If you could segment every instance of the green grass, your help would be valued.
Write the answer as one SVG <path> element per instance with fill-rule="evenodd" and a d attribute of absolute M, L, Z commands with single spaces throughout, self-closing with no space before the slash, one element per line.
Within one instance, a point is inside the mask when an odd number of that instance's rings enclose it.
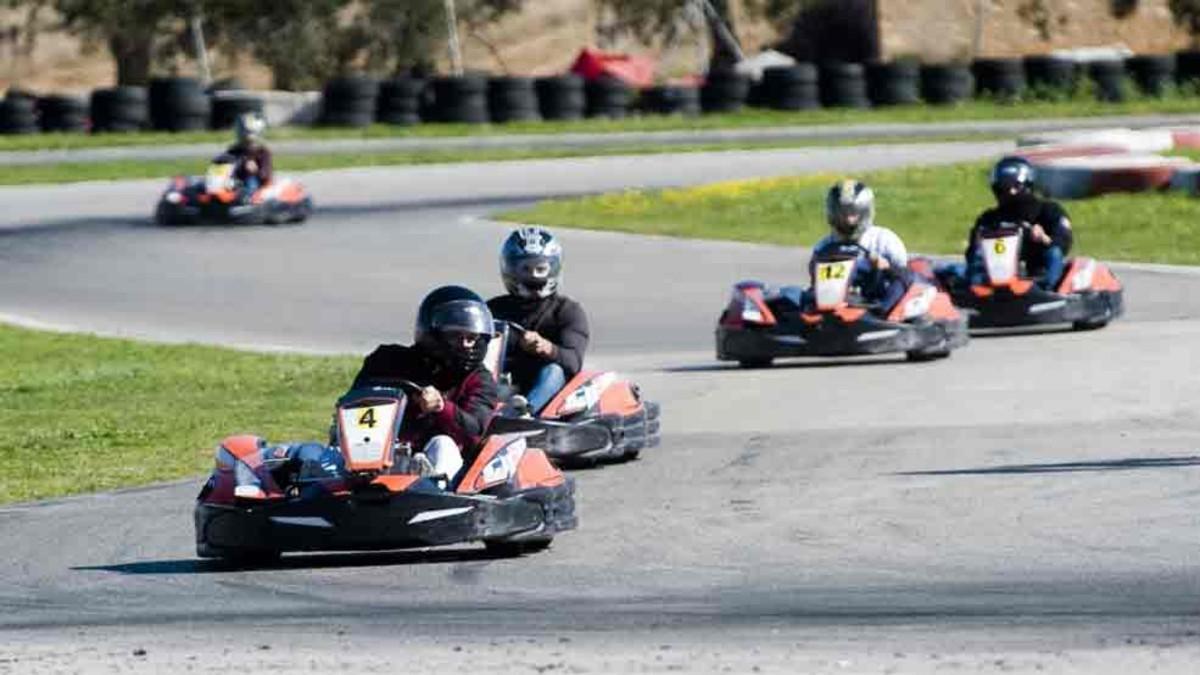
<path fill-rule="evenodd" d="M 313 155 L 278 155 L 275 161 L 276 169 L 285 172 L 372 166 L 388 166 L 458 162 L 509 161 L 522 159 L 647 154 L 725 150 L 769 149 L 873 143 L 902 143 L 968 140 L 979 141 L 999 139 L 1000 135 L 976 134 L 970 135 L 949 134 L 942 136 L 917 139 L 894 137 L 869 139 L 817 140 L 803 140 L 783 142 L 752 142 L 675 145 L 650 144 L 585 148 L 437 150 L 375 153 L 348 153 Z M 91 180 L 117 180 L 147 178 L 165 178 L 177 174 L 194 174 L 202 172 L 204 161 L 192 159 L 179 160 L 127 161 L 10 166 L 0 164 L 0 185 L 11 185 L 77 182 Z"/>
<path fill-rule="evenodd" d="M 694 130 L 829 124 L 884 123 L 930 123 L 978 120 L 998 120 L 1162 113 L 1196 113 L 1200 105 L 1200 97 L 1173 95 L 1161 99 L 1139 98 L 1120 103 L 1101 103 L 1084 94 L 1060 101 L 1029 101 L 1013 104 L 974 100 L 951 106 L 914 105 L 864 110 L 828 109 L 794 112 L 748 109 L 738 113 L 706 115 L 692 118 L 676 116 L 632 116 L 622 120 L 592 119 L 565 121 L 473 125 L 459 124 L 423 124 L 406 127 L 375 125 L 362 129 L 282 127 L 269 131 L 270 140 L 346 138 L 443 137 L 512 134 L 609 133 L 632 131 Z M 152 132 L 121 134 L 40 134 L 24 136 L 0 136 L 0 151 L 31 150 L 49 150 L 142 145 L 228 143 L 233 135 L 229 130 L 179 133 Z"/>
<path fill-rule="evenodd" d="M 823 215 L 823 196 L 829 185 L 843 176 L 822 174 L 799 177 L 751 181 L 735 181 L 694 188 L 653 191 L 629 191 L 588 198 L 548 201 L 527 210 L 508 212 L 503 218 L 555 227 L 573 227 L 670 236 L 810 246 L 827 232 Z M 993 203 L 987 184 L 988 163 L 980 162 L 938 167 L 878 171 L 861 175 L 877 192 L 878 222 L 897 231 L 912 251 L 959 254 L 976 215 Z M 1198 201 L 1182 193 L 1111 194 L 1094 199 L 1063 202 L 1074 223 L 1077 252 L 1107 260 L 1141 261 L 1200 265 L 1200 226 L 1196 219 Z"/>
<path fill-rule="evenodd" d="M 88 336 L 38 332 L 0 325 L 0 504 L 131 486 L 205 473 L 212 465 L 213 451 L 220 438 L 237 433 L 257 433 L 273 441 L 325 438 L 334 400 L 351 379 L 359 362 L 358 358 L 255 354 L 193 345 L 170 346 Z"/>

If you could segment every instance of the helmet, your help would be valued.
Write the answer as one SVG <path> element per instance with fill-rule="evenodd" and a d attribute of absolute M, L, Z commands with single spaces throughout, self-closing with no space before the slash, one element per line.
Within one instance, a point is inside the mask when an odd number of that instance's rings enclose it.
<path fill-rule="evenodd" d="M 470 372 L 479 366 L 485 356 L 488 344 L 494 332 L 493 318 L 489 309 L 480 296 L 468 289 L 460 286 L 444 286 L 431 291 L 422 301 L 418 310 L 414 333 L 416 343 L 426 348 L 437 358 L 446 364 L 463 372 Z"/>
<path fill-rule="evenodd" d="M 261 114 L 254 112 L 247 112 L 238 116 L 235 122 L 235 132 L 238 143 L 256 143 L 261 142 L 263 134 L 266 128 L 266 121 Z"/>
<path fill-rule="evenodd" d="M 1034 168 L 1026 159 L 1019 157 L 1005 157 L 995 164 L 990 173 L 990 185 L 998 203 L 1002 205 L 1026 202 L 1035 198 L 1033 191 L 1036 179 L 1036 172 Z"/>
<path fill-rule="evenodd" d="M 826 219 L 831 228 L 844 239 L 855 239 L 867 228 L 872 225 L 875 213 L 875 200 L 873 191 L 863 183 L 849 178 L 831 187 L 826 196 Z"/>
<path fill-rule="evenodd" d="M 536 227 L 524 227 L 514 231 L 505 241 L 500 251 L 500 269 L 503 283 L 510 294 L 528 298 L 546 298 L 556 293 L 562 280 L 562 247 L 556 238 L 547 230 Z"/>

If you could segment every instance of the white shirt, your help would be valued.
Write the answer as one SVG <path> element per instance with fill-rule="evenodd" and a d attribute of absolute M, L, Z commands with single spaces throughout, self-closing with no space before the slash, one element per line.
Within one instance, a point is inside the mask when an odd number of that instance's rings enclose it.
<path fill-rule="evenodd" d="M 898 235 L 891 230 L 881 226 L 871 225 L 860 234 L 856 243 L 864 249 L 869 254 L 885 258 L 893 268 L 906 268 L 908 259 L 906 247 Z M 826 246 L 833 245 L 843 240 L 831 234 L 820 240 L 814 248 L 814 252 Z"/>

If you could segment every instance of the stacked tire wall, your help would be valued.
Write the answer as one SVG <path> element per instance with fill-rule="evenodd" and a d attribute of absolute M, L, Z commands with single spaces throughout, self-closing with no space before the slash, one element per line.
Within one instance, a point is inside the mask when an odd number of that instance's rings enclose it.
<path fill-rule="evenodd" d="M 202 84 L 195 78 L 171 77 L 151 79 L 148 91 L 150 123 L 153 129 L 176 132 L 208 129 L 212 112 L 210 99 Z"/>
<path fill-rule="evenodd" d="M 325 126 L 356 127 L 366 127 L 374 122 L 376 114 L 376 103 L 379 93 L 380 83 L 374 78 L 359 76 L 344 76 L 328 81 L 323 89 L 320 123 Z"/>

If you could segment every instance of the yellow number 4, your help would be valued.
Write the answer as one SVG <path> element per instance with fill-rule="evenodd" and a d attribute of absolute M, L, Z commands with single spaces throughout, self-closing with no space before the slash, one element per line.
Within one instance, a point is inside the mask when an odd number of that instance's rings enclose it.
<path fill-rule="evenodd" d="M 362 427 L 373 428 L 376 423 L 374 408 L 367 408 L 358 420 L 358 424 Z"/>

